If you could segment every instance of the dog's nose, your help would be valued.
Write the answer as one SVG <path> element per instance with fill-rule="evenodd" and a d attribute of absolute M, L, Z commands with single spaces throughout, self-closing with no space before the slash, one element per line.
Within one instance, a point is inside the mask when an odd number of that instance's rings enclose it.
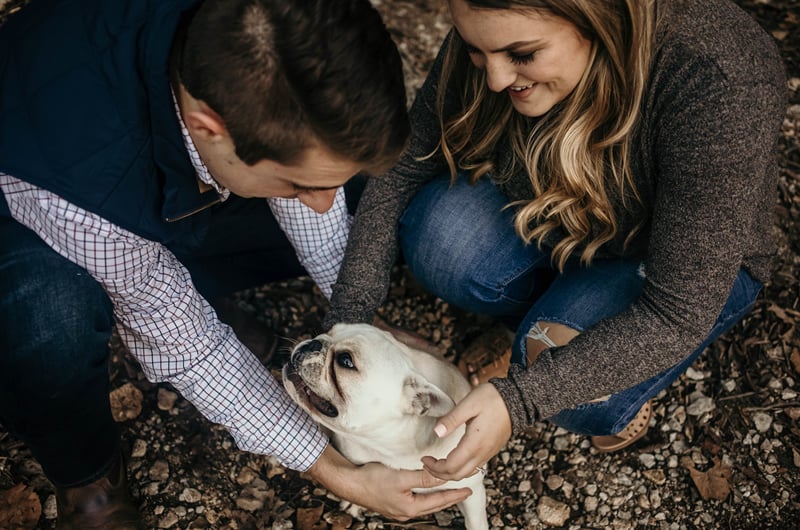
<path fill-rule="evenodd" d="M 307 352 L 314 352 L 323 350 L 323 345 L 321 341 L 315 339 L 303 344 L 298 347 L 298 352 L 306 353 Z"/>

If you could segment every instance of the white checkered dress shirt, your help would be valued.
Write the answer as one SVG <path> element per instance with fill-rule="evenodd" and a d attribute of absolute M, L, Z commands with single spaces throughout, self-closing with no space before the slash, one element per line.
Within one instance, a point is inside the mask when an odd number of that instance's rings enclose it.
<path fill-rule="evenodd" d="M 318 459 L 327 444 L 327 439 L 312 420 L 289 398 L 282 386 L 259 361 L 235 336 L 230 327 L 220 322 L 209 304 L 194 288 L 188 271 L 165 246 L 136 235 L 47 191 L 0 172 L 0 185 L 12 215 L 17 221 L 31 229 L 58 253 L 87 270 L 105 289 L 113 303 L 117 326 L 122 339 L 141 364 L 148 379 L 154 382 L 168 381 L 208 419 L 227 428 L 240 449 L 275 456 L 287 467 L 305 471 Z M 268 199 L 272 211 L 297 251 L 300 261 L 323 292 L 329 296 L 341 262 L 351 219 L 346 210 L 343 190 L 339 189 L 332 209 L 324 215 L 317 214 L 295 199 Z M 184 140 L 200 179 L 213 186 L 224 200 L 230 194 L 218 186 L 200 160 L 184 126 Z"/>

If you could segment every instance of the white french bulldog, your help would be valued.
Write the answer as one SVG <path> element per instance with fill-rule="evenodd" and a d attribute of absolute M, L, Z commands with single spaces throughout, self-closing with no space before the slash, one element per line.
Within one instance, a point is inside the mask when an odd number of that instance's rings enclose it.
<path fill-rule="evenodd" d="M 390 333 L 366 324 L 337 324 L 327 333 L 297 344 L 282 372 L 283 382 L 289 394 L 320 424 L 328 430 L 334 446 L 353 463 L 379 462 L 394 469 L 422 469 L 420 458 L 427 455 L 442 459 L 456 446 L 465 431 L 463 427 L 440 440 L 433 431 L 438 418 L 450 411 L 471 389 L 470 384 L 453 365 L 427 353 L 410 348 L 395 339 Z M 436 489 L 470 487 L 473 494 L 459 504 L 467 530 L 487 530 L 486 495 L 482 472 L 458 481 L 451 481 Z"/>

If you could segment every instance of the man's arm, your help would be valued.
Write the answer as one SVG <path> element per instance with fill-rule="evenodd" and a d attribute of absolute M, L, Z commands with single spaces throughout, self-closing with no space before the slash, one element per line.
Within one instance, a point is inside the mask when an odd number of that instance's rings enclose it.
<path fill-rule="evenodd" d="M 338 189 L 332 208 L 323 214 L 319 214 L 296 199 L 274 198 L 266 199 L 275 217 L 296 251 L 300 262 L 326 297 L 330 299 L 332 286 L 336 280 L 343 257 L 352 220 L 347 210 L 344 188 Z"/>
<path fill-rule="evenodd" d="M 0 183 L 14 218 L 34 231 L 57 252 L 84 268 L 103 285 L 113 304 L 120 334 L 133 355 L 141 362 L 144 372 L 151 381 L 169 381 L 210 420 L 226 426 L 241 449 L 275 456 L 288 468 L 307 470 L 321 455 L 328 441 L 313 422 L 288 396 L 282 386 L 259 361 L 236 337 L 230 327 L 220 322 L 211 307 L 194 288 L 187 270 L 165 247 L 137 236 L 48 192 L 1 174 Z"/>

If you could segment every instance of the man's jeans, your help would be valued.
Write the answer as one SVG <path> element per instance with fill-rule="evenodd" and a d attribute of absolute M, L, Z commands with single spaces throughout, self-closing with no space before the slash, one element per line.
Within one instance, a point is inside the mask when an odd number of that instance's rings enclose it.
<path fill-rule="evenodd" d="M 508 199 L 486 178 L 471 187 L 462 176 L 452 188 L 448 178 L 440 177 L 425 186 L 413 199 L 401 220 L 400 237 L 402 252 L 411 271 L 424 287 L 444 300 L 472 312 L 492 315 L 518 327 L 512 353 L 512 362 L 524 365 L 526 361 L 526 334 L 536 322 L 560 323 L 582 332 L 600 320 L 618 314 L 633 303 L 641 293 L 645 274 L 640 261 L 617 259 L 596 259 L 588 269 L 570 260 L 561 274 L 552 268 L 550 255 L 533 244 L 527 246 L 514 232 L 512 211 L 503 209 Z M 588 435 L 616 434 L 629 423 L 644 403 L 666 387 L 688 368 L 706 347 L 745 315 L 751 308 L 762 286 L 745 271 L 741 269 L 725 306 L 706 340 L 682 361 L 671 368 L 633 387 L 613 395 L 605 401 L 582 404 L 574 409 L 562 411 L 547 419 L 570 431 Z"/>

